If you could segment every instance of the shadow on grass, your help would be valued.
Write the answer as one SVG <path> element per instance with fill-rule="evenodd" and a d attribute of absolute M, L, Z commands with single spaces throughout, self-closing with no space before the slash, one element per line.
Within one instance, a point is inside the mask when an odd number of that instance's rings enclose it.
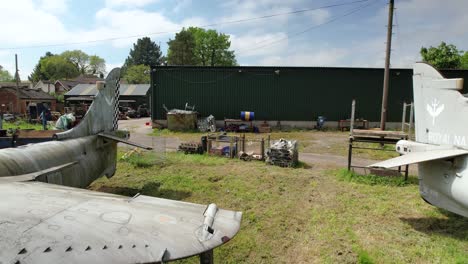
<path fill-rule="evenodd" d="M 447 219 L 434 217 L 412 218 L 400 218 L 400 220 L 407 223 L 412 226 L 415 230 L 431 235 L 435 234 L 440 235 L 451 237 L 463 241 L 468 241 L 468 218 L 451 213 L 444 210 L 444 214 L 448 217 Z"/>
<path fill-rule="evenodd" d="M 301 161 L 299 161 L 295 168 L 309 169 L 313 168 L 313 165 L 311 165 L 305 162 Z"/>
<path fill-rule="evenodd" d="M 371 174 L 363 175 L 357 173 L 353 171 L 349 171 L 346 169 L 342 169 L 335 172 L 335 174 L 339 180 L 369 185 L 395 186 L 419 185 L 417 177 L 408 177 L 407 181 L 404 180 L 404 176 L 382 176 Z"/>
<path fill-rule="evenodd" d="M 102 186 L 97 190 L 103 192 L 110 193 L 132 197 L 139 193 L 142 195 L 144 195 L 174 200 L 182 200 L 191 196 L 191 192 L 185 191 L 176 190 L 160 188 L 161 184 L 158 182 L 150 182 L 146 184 L 141 188 L 142 189 L 123 187 Z"/>

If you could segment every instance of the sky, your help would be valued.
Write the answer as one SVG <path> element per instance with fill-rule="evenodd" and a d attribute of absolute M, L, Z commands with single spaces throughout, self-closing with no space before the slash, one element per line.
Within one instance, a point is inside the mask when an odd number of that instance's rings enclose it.
<path fill-rule="evenodd" d="M 384 67 L 386 30 L 388 15 L 388 0 L 364 0 L 353 4 L 354 0 L 165 0 L 2 0 L 0 22 L 2 26 L 0 37 L 0 65 L 14 73 L 14 53 L 18 54 L 20 76 L 24 81 L 45 52 L 60 53 L 66 50 L 80 49 L 91 55 L 96 54 L 106 60 L 107 71 L 122 65 L 134 42 L 140 37 L 147 36 L 160 45 L 163 53 L 167 54 L 167 41 L 184 27 L 218 24 L 206 27 L 230 35 L 231 46 L 240 65 L 283 66 Z M 456 45 L 460 50 L 468 50 L 468 16 L 465 16 L 468 5 L 467 0 L 395 0 L 395 10 L 391 65 L 395 67 L 411 68 L 413 63 L 420 60 L 419 51 L 422 46 L 437 46 L 442 41 Z M 285 13 L 304 9 L 315 9 L 309 11 L 238 23 L 228 23 L 238 20 Z M 349 4 L 325 8 L 321 7 L 344 3 Z"/>

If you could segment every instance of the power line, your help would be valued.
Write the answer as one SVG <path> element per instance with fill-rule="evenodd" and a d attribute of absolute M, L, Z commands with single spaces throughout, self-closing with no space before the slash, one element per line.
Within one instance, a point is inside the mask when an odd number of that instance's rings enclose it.
<path fill-rule="evenodd" d="M 358 0 L 354 1 L 346 2 L 343 3 L 335 4 L 312 8 L 303 9 L 287 12 L 273 14 L 261 16 L 222 22 L 202 25 L 197 27 L 203 28 L 246 22 L 257 20 L 266 19 L 274 17 L 287 15 L 298 14 L 316 10 L 325 9 L 342 6 L 350 5 L 363 2 L 367 2 L 371 0 Z M 182 29 L 177 29 L 179 30 L 154 32 L 146 34 L 131 35 L 94 40 L 74 42 L 51 44 L 37 45 L 14 47 L 0 47 L 0 50 L 17 50 L 24 49 L 41 48 L 63 46 L 85 44 L 118 40 L 125 39 L 137 38 L 147 36 L 159 35 L 163 34 L 176 33 Z"/>
<path fill-rule="evenodd" d="M 283 41 L 303 34 L 308 32 L 309 31 L 320 27 L 326 25 L 343 18 L 353 14 L 374 4 L 378 2 L 375 0 L 374 1 L 368 4 L 364 5 L 362 5 L 350 11 L 339 16 L 337 16 L 323 23 L 313 25 L 303 30 L 289 34 L 285 37 L 276 40 L 268 43 L 264 45 L 257 46 L 252 48 L 241 50 L 236 53 L 236 55 L 246 52 L 255 50 L 269 46 L 274 45 Z M 261 41 L 256 43 L 254 44 L 258 44 L 266 42 L 267 41 Z"/>

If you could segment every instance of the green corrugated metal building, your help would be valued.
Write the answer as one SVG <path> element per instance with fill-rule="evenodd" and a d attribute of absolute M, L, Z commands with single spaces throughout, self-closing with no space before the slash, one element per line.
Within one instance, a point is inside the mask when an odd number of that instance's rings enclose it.
<path fill-rule="evenodd" d="M 225 118 L 239 118 L 241 111 L 254 111 L 256 120 L 305 121 L 316 120 L 317 116 L 322 115 L 331 121 L 349 118 L 352 98 L 357 100 L 356 118 L 364 118 L 371 121 L 379 121 L 381 108 L 383 77 L 383 69 L 369 68 L 348 68 L 298 67 L 209 67 L 173 66 L 160 66 L 152 69 L 151 74 L 152 106 L 152 120 L 161 120 L 166 118 L 163 103 L 169 108 L 183 108 L 187 102 L 191 105 L 195 105 L 197 110 L 203 116 L 214 115 L 216 119 L 221 120 Z M 388 105 L 388 122 L 401 122 L 403 102 L 412 102 L 412 69 L 392 69 L 390 73 L 390 83 Z M 442 75 L 451 78 L 455 77 L 468 78 L 468 71 L 460 70 L 443 70 Z"/>

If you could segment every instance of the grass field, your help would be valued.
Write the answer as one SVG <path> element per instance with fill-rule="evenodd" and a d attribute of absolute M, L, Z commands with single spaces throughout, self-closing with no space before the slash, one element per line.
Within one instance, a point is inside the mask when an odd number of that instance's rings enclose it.
<path fill-rule="evenodd" d="M 331 169 L 303 163 L 300 168 L 280 168 L 253 161 L 247 162 L 203 155 L 188 155 L 168 152 L 162 164 L 153 164 L 150 157 L 138 157 L 119 161 L 116 175 L 110 180 L 103 178 L 93 183 L 90 189 L 122 194 L 130 196 L 139 192 L 146 195 L 205 204 L 215 202 L 220 208 L 243 211 L 241 230 L 237 236 L 227 244 L 215 250 L 215 263 L 468 263 L 468 220 L 430 206 L 419 197 L 417 179 L 412 176 L 406 184 L 399 177 L 385 178 L 374 176 L 362 176 L 348 172 L 339 168 Z M 324 142 L 323 150 L 340 153 L 339 147 Z M 320 132 L 305 132 L 311 134 L 302 139 L 320 141 Z M 178 263 L 198 263 L 198 258 L 189 258 Z M 297 137 L 304 136 L 298 132 Z M 305 145 L 304 149 L 313 147 Z"/>
<path fill-rule="evenodd" d="M 18 129 L 16 128 L 24 129 L 43 130 L 43 128 L 42 124 L 36 123 L 34 124 L 26 122 L 28 121 L 22 120 L 16 120 L 18 121 L 10 122 L 3 122 L 3 129 L 7 130 L 10 129 Z M 49 129 L 53 129 L 53 127 L 49 125 L 48 128 Z"/>

